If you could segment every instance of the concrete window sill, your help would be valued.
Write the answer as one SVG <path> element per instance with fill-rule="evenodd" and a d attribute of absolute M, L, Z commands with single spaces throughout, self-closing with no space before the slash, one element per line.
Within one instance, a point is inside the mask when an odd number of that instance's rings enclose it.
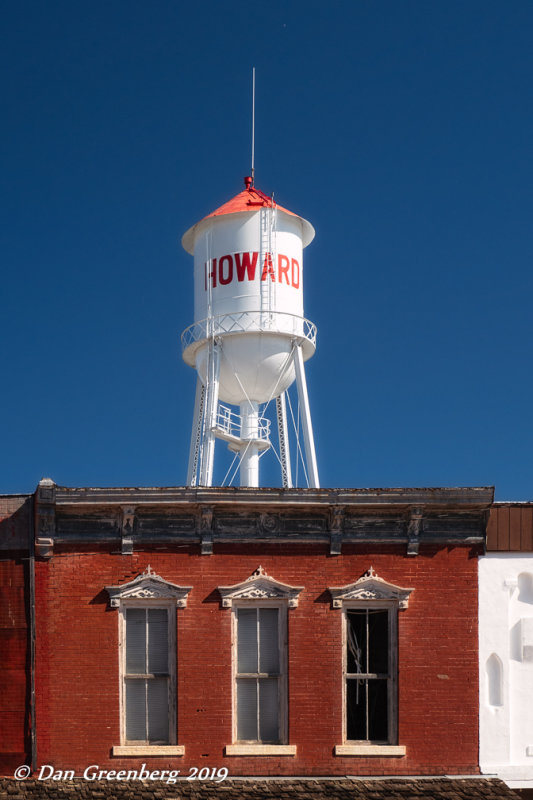
<path fill-rule="evenodd" d="M 114 746 L 112 749 L 112 756 L 136 756 L 140 757 L 149 756 L 183 756 L 185 751 L 185 746 L 169 745 L 126 745 L 124 746 Z"/>
<path fill-rule="evenodd" d="M 225 752 L 226 756 L 296 756 L 296 746 L 294 745 L 238 744 L 234 744 L 225 746 Z"/>
<path fill-rule="evenodd" d="M 395 757 L 406 755 L 406 746 L 353 744 L 355 745 L 339 745 L 335 746 L 335 755 L 340 756 Z"/>

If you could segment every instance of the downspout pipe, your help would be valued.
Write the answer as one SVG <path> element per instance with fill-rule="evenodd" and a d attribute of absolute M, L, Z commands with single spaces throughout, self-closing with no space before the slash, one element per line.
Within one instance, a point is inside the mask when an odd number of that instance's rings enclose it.
<path fill-rule="evenodd" d="M 30 725 L 31 761 L 32 772 L 37 771 L 37 740 L 36 717 L 35 675 L 36 649 L 35 645 L 36 635 L 35 590 L 35 496 L 33 495 L 30 500 L 29 531 L 29 605 L 30 627 Z"/>

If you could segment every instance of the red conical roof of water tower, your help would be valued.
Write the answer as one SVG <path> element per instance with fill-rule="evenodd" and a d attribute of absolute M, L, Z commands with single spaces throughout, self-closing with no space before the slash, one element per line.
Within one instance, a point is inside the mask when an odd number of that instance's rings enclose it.
<path fill-rule="evenodd" d="M 272 198 L 253 186 L 252 178 L 246 176 L 244 180 L 246 189 L 212 212 L 186 231 L 182 238 L 182 245 L 187 252 L 193 254 L 195 234 L 203 223 L 212 218 L 237 213 L 256 211 L 263 207 L 268 208 L 272 207 L 301 221 L 303 226 L 303 247 L 307 246 L 312 240 L 315 234 L 313 226 L 305 219 L 274 202 Z"/>
<path fill-rule="evenodd" d="M 292 212 L 285 208 L 273 202 L 273 198 L 268 196 L 260 190 L 253 186 L 250 178 L 245 178 L 246 189 L 202 219 L 207 219 L 211 217 L 252 210 L 262 207 L 271 207 L 275 206 L 280 210 L 293 216 L 297 216 Z"/>

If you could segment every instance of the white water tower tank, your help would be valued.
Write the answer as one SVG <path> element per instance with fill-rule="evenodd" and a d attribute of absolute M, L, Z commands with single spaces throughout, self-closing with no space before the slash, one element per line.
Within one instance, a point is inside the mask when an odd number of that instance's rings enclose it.
<path fill-rule="evenodd" d="M 257 427 L 258 406 L 282 395 L 297 377 L 296 348 L 301 363 L 315 353 L 316 327 L 303 317 L 303 249 L 313 240 L 315 232 L 310 223 L 279 205 L 253 186 L 251 178 L 245 178 L 245 190 L 190 228 L 181 239 L 184 249 L 194 257 L 194 322 L 182 335 L 184 361 L 196 370 L 205 390 L 215 379 L 217 385 L 211 410 L 197 412 L 212 414 L 211 420 L 203 424 L 204 433 L 193 433 L 193 438 L 216 435 L 218 400 L 238 406 L 249 431 L 251 410 L 255 414 Z M 255 452 L 248 435 L 245 453 Z M 204 470 L 203 483 L 211 484 Z M 217 349 L 215 367 L 213 352 L 215 342 Z M 202 427 L 198 418 L 195 425 Z"/>

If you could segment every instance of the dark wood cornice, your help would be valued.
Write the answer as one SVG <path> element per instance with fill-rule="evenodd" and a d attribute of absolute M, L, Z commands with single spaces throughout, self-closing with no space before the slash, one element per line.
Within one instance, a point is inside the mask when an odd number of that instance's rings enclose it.
<path fill-rule="evenodd" d="M 171 547 L 177 543 L 198 545 L 200 554 L 211 555 L 218 544 L 265 542 L 291 544 L 309 542 L 326 544 L 331 555 L 340 555 L 344 544 L 404 544 L 408 555 L 416 556 L 424 544 L 475 544 L 485 542 L 487 511 L 493 500 L 493 488 L 292 489 L 282 489 L 157 487 L 151 488 L 70 488 L 57 486 L 50 481 L 42 481 L 36 493 L 38 528 L 37 551 L 44 557 L 51 557 L 54 545 L 64 543 L 116 542 L 122 554 L 131 554 L 137 547 L 148 548 L 154 545 Z"/>

